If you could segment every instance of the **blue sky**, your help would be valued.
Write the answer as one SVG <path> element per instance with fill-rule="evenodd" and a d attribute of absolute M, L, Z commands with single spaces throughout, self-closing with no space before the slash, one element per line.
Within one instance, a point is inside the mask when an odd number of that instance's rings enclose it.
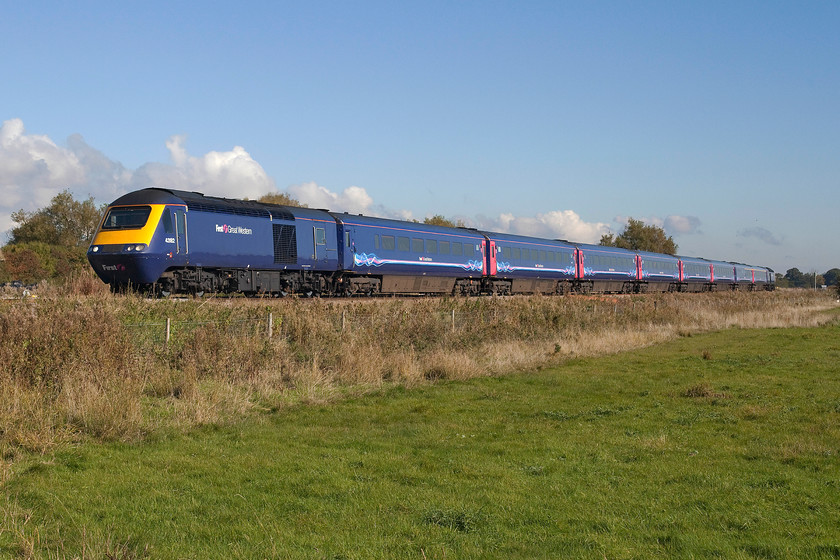
<path fill-rule="evenodd" d="M 594 242 L 606 231 L 620 231 L 628 215 L 664 227 L 685 254 L 820 272 L 840 265 L 840 32 L 840 2 L 819 2 L 225 2 L 35 2 L 6 4 L 0 19 L 0 124 L 0 232 L 11 228 L 10 211 L 42 207 L 63 187 L 106 203 L 124 192 L 154 184 L 231 197 L 254 197 L 273 190 L 287 191 L 313 206 L 388 216 L 420 218 L 437 213 L 484 228 Z"/>

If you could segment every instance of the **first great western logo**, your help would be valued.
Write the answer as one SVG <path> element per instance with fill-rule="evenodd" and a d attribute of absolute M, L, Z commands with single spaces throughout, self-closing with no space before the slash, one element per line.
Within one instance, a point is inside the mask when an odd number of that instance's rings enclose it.
<path fill-rule="evenodd" d="M 215 231 L 218 233 L 228 234 L 251 235 L 253 234 L 253 229 L 247 228 L 240 226 L 235 226 L 227 224 L 221 224 L 223 225 L 215 224 Z"/>

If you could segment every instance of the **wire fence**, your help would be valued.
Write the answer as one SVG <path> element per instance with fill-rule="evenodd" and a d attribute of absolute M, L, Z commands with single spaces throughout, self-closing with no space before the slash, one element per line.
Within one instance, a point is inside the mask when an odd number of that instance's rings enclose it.
<path fill-rule="evenodd" d="M 368 312 L 362 310 L 326 312 L 321 310 L 317 313 L 321 320 L 320 326 L 336 333 L 393 329 L 414 325 L 421 321 L 426 325 L 430 325 L 442 333 L 454 333 L 481 328 L 494 324 L 514 324 L 532 319 L 516 310 L 508 310 L 495 308 L 475 311 L 457 310 L 397 311 L 385 314 L 376 311 Z M 200 321 L 175 320 L 168 318 L 164 320 L 124 324 L 131 332 L 136 343 L 141 346 L 160 344 L 166 345 L 183 340 L 199 329 L 208 329 L 232 337 L 246 337 L 271 339 L 289 336 L 291 314 L 268 312 L 262 315 L 230 320 Z M 637 311 L 637 304 L 633 302 L 620 303 L 596 302 L 562 314 L 568 319 L 582 313 L 590 318 L 610 316 L 614 318 Z M 652 301 L 649 306 L 655 313 L 659 304 Z"/>

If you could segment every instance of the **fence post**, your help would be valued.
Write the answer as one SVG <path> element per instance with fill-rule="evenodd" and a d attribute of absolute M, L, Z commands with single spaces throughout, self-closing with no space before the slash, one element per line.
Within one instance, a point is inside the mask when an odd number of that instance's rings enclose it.
<path fill-rule="evenodd" d="M 170 341 L 171 327 L 171 319 L 167 317 L 166 322 L 166 326 L 165 341 L 167 345 L 168 345 Z"/>
<path fill-rule="evenodd" d="M 270 340 L 273 336 L 273 312 L 269 312 L 268 325 L 268 337 Z"/>
<path fill-rule="evenodd" d="M 455 310 L 454 308 L 451 312 L 451 328 L 453 333 L 454 333 L 456 329 L 455 316 Z"/>
<path fill-rule="evenodd" d="M 343 332 L 345 331 L 346 323 L 346 310 L 342 310 L 341 321 L 341 331 Z"/>

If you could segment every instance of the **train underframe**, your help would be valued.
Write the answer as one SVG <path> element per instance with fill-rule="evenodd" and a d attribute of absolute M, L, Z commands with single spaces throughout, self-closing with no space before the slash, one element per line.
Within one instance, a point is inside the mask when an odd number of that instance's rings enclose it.
<path fill-rule="evenodd" d="M 333 296 L 339 297 L 389 295 L 442 295 L 465 296 L 531 294 L 554 295 L 600 293 L 629 294 L 675 292 L 699 292 L 745 290 L 773 290 L 772 284 L 721 284 L 703 283 L 544 279 L 464 278 L 425 276 L 377 275 L 357 275 L 352 273 L 299 270 L 290 271 L 210 268 L 180 268 L 166 271 L 156 283 L 138 288 L 159 296 L 175 294 L 190 295 L 243 293 L 247 296 L 281 297 L 295 295 L 308 297 Z M 127 286 L 111 286 L 115 290 L 125 290 Z"/>

